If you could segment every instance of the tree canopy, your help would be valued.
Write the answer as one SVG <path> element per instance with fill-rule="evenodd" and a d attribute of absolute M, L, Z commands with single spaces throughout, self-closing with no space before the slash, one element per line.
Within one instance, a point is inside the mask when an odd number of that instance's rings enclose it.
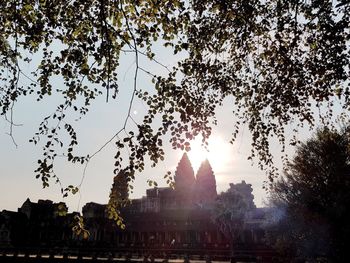
<path fill-rule="evenodd" d="M 349 128 L 339 132 L 326 128 L 318 131 L 314 137 L 298 147 L 296 155 L 286 168 L 284 176 L 274 183 L 272 190 L 272 200 L 281 216 L 275 226 L 271 228 L 270 233 L 275 246 L 281 250 L 288 253 L 287 257 L 305 257 L 316 258 L 322 256 L 329 258 L 333 262 L 343 262 L 347 257 L 347 246 L 350 232 L 349 215 L 350 208 L 349 204 L 350 196 L 350 173 Z"/>
<path fill-rule="evenodd" d="M 30 141 L 43 147 L 43 155 L 35 172 L 47 188 L 51 177 L 58 179 L 54 172 L 54 161 L 58 153 L 63 153 L 69 162 L 87 163 L 97 152 L 78 157 L 74 150 L 79 141 L 73 122 L 69 122 L 69 115 L 76 112 L 82 116 L 86 115 L 97 97 L 103 95 L 107 101 L 117 98 L 119 90 L 117 69 L 121 66 L 121 56 L 125 53 L 133 53 L 135 61 L 134 82 L 130 89 L 132 94 L 128 112 L 124 124 L 106 144 L 114 142 L 117 148 L 115 155 L 115 174 L 124 169 L 130 176 L 128 183 L 134 180 L 134 171 L 143 171 L 146 157 L 155 165 L 164 158 L 163 141 L 165 136 L 170 135 L 170 144 L 175 148 L 190 150 L 190 140 L 199 135 L 208 139 L 216 122 L 215 111 L 227 97 L 232 100 L 232 122 L 236 125 L 231 135 L 234 141 L 242 125 L 247 125 L 252 135 L 252 157 L 258 158 L 260 166 L 273 166 L 273 160 L 269 145 L 270 137 L 276 137 L 284 147 L 286 140 L 285 129 L 292 125 L 294 130 L 306 124 L 312 127 L 320 117 L 331 121 L 335 102 L 347 114 L 349 109 L 350 5 L 349 1 L 303 1 L 293 0 L 253 1 L 141 0 L 66 0 L 58 1 L 36 0 L 9 0 L 0 2 L 0 112 L 11 123 L 10 136 L 14 123 L 12 113 L 17 101 L 24 96 L 34 94 L 38 100 L 44 100 L 49 96 L 59 96 L 63 101 L 53 113 L 48 113 Z M 167 75 L 158 75 L 140 65 L 140 57 L 145 57 L 154 63 L 162 65 L 153 46 L 156 42 L 168 48 L 171 54 L 182 54 L 178 64 L 172 68 L 167 68 Z M 137 98 L 148 104 L 148 112 L 141 123 L 136 123 L 130 113 L 133 103 Z M 144 90 L 136 84 L 141 71 L 150 76 L 154 84 L 154 90 L 150 92 Z M 30 64 L 34 54 L 41 61 L 28 73 L 22 69 Z M 66 187 L 62 192 L 76 191 L 76 187 Z M 128 151 L 128 160 L 122 160 L 126 147 Z M 297 138 L 293 137 L 286 143 L 296 144 Z M 126 128 L 128 123 L 134 123 L 135 129 Z M 63 84 L 57 85 L 57 78 L 63 78 Z M 319 115 L 314 114 L 316 108 L 320 109 Z M 70 141 L 62 139 L 68 134 Z"/>

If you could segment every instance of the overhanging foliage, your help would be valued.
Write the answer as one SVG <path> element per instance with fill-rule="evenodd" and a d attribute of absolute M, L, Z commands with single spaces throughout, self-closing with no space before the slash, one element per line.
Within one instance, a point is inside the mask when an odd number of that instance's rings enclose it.
<path fill-rule="evenodd" d="M 85 116 L 97 97 L 103 95 L 109 100 L 118 97 L 118 69 L 122 52 L 133 53 L 135 60 L 134 84 L 130 89 L 132 96 L 124 124 L 106 144 L 115 143 L 117 147 L 115 158 L 116 173 L 127 166 L 125 171 L 130 174 L 129 183 L 134 180 L 134 171 L 143 171 L 147 155 L 154 166 L 164 158 L 163 141 L 164 135 L 171 134 L 170 142 L 174 148 L 190 150 L 190 140 L 200 134 L 205 140 L 210 135 L 212 126 L 216 124 L 215 111 L 227 96 L 232 98 L 234 103 L 232 121 L 235 126 L 231 136 L 234 141 L 243 123 L 248 126 L 252 136 L 252 148 L 251 157 L 257 157 L 260 167 L 269 167 L 273 178 L 273 157 L 270 150 L 269 141 L 272 136 L 277 137 L 283 147 L 286 142 L 285 130 L 290 124 L 296 129 L 305 124 L 313 126 L 318 117 L 328 122 L 334 115 L 334 102 L 338 103 L 346 115 L 349 109 L 350 5 L 348 1 L 290 1 L 284 0 L 262 1 L 245 1 L 123 0 L 64 0 L 60 1 L 32 0 L 9 0 L 0 2 L 0 111 L 11 124 L 10 135 L 13 127 L 12 111 L 19 97 L 35 94 L 38 100 L 43 100 L 49 95 L 61 96 L 63 100 L 54 113 L 48 113 L 31 141 L 42 145 L 43 151 L 36 174 L 46 188 L 52 176 L 59 181 L 54 172 L 54 161 L 59 152 L 63 152 L 69 162 L 87 163 L 98 152 L 83 156 L 74 155 L 74 150 L 78 142 L 78 136 L 72 124 L 65 120 L 72 111 Z M 176 67 L 169 69 L 169 76 L 158 76 L 139 65 L 139 56 L 145 56 L 151 61 L 158 63 L 152 44 L 158 41 L 170 49 L 173 54 L 182 52 L 185 56 Z M 130 113 L 133 102 L 137 97 L 147 103 L 149 110 L 142 123 L 135 123 Z M 150 75 L 154 83 L 154 92 L 150 94 L 138 87 L 136 81 L 140 71 Z M 25 54 L 40 56 L 40 63 L 29 75 L 21 69 L 31 61 Z M 129 158 L 125 163 L 121 153 L 127 147 L 129 152 Z M 329 109 L 320 116 L 313 113 L 323 106 Z M 61 189 L 63 194 L 78 190 L 74 186 Z M 56 76 L 63 78 L 63 85 L 55 86 Z M 127 129 L 128 122 L 134 123 L 136 128 L 132 131 Z M 297 138 L 293 137 L 286 143 L 297 144 Z M 68 134 L 71 139 L 67 142 L 61 138 Z M 161 121 L 159 126 L 154 123 L 159 116 Z M 125 131 L 127 136 L 118 136 Z"/>

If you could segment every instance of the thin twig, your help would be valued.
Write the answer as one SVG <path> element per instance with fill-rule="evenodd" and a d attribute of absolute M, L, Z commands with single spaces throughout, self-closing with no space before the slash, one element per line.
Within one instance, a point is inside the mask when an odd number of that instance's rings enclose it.
<path fill-rule="evenodd" d="M 157 77 L 157 76 L 153 74 L 149 71 L 148 71 L 141 67 L 139 67 L 140 70 L 153 77 Z"/>
<path fill-rule="evenodd" d="M 9 135 L 11 137 L 12 141 L 16 148 L 18 148 L 18 144 L 17 144 L 15 139 L 13 135 L 13 113 L 14 101 L 13 101 L 10 108 L 10 129 L 9 133 L 6 134 Z"/>
<path fill-rule="evenodd" d="M 15 94 L 15 98 L 12 101 L 10 108 L 10 121 L 9 119 L 10 126 L 8 135 L 11 137 L 12 141 L 16 148 L 18 148 L 18 146 L 15 139 L 13 135 L 13 129 L 14 125 L 13 116 L 13 110 L 17 95 L 19 78 L 20 70 L 17 57 L 18 51 L 18 43 L 17 24 L 17 20 L 14 24 L 15 30 L 15 40 L 14 55 L 16 56 L 15 61 L 15 66 L 13 69 L 13 77 L 12 81 L 11 81 L 14 89 L 13 93 Z M 15 4 L 15 13 L 17 13 L 17 7 Z"/>
<path fill-rule="evenodd" d="M 20 74 L 21 74 L 29 80 L 34 83 L 38 84 L 38 82 L 33 79 L 26 74 L 21 70 L 20 69 Z"/>

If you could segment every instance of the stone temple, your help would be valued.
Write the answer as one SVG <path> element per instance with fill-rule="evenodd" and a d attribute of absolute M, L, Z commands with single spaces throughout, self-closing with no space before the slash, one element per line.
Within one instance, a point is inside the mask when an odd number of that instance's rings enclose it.
<path fill-rule="evenodd" d="M 0 248 L 40 248 L 40 250 L 57 251 L 75 249 L 81 253 L 128 253 L 173 255 L 224 255 L 228 256 L 231 252 L 232 241 L 214 221 L 215 207 L 218 197 L 215 175 L 208 160 L 205 160 L 195 174 L 186 152 L 179 162 L 175 172 L 174 181 L 174 188 L 168 187 L 151 188 L 146 190 L 146 196 L 134 200 L 121 211 L 126 226 L 123 230 L 113 221 L 109 219 L 106 210 L 106 205 L 92 202 L 85 204 L 82 210 L 86 228 L 90 233 L 88 240 L 84 240 L 79 236 L 73 235 L 71 223 L 77 212 L 67 214 L 63 217 L 59 214 L 68 210 L 64 203 L 54 203 L 49 200 L 40 200 L 36 203 L 26 200 L 17 212 L 3 210 L 0 214 Z M 266 221 L 267 208 L 256 208 L 254 204 L 251 185 L 243 182 L 236 184 L 230 184 L 228 191 L 238 192 L 249 206 L 239 236 L 234 239 L 234 247 L 236 252 L 262 257 L 271 250 L 264 243 L 264 231 L 263 227 Z M 127 195 L 121 183 L 125 178 L 123 171 L 115 177 L 111 192 Z"/>
<path fill-rule="evenodd" d="M 113 226 L 107 218 L 105 211 L 107 206 L 90 202 L 83 207 L 83 215 L 86 220 L 90 235 L 91 242 L 97 243 L 105 241 L 123 247 L 162 249 L 184 249 L 188 250 L 219 249 L 227 249 L 229 245 L 229 240 L 219 229 L 212 220 L 213 207 L 218 196 L 215 176 L 208 159 L 203 162 L 195 175 L 189 159 L 185 152 L 178 164 L 174 177 L 175 185 L 174 189 L 170 187 L 163 187 L 147 189 L 144 197 L 132 200 L 130 205 L 123 209 L 122 214 L 125 219 L 126 225 L 125 230 L 118 229 L 112 230 Z M 245 229 L 240 237 L 238 242 L 245 246 L 249 244 L 260 244 L 263 240 L 264 232 L 261 226 L 265 219 L 265 208 L 255 208 L 253 201 L 252 186 L 243 181 L 238 184 L 230 184 L 229 191 L 237 191 L 251 204 L 245 225 Z M 117 185 L 113 184 L 112 192 Z"/>

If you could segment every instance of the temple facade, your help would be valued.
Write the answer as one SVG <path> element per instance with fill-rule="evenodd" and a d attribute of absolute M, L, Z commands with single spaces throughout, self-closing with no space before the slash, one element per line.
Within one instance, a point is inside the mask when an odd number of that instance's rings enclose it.
<path fill-rule="evenodd" d="M 60 246 L 72 243 L 75 238 L 71 226 L 74 216 L 80 213 L 67 213 L 68 209 L 64 202 L 55 203 L 50 200 L 38 200 L 38 202 L 33 202 L 28 198 L 22 205 L 17 212 L 4 210 L 0 213 L 0 247 L 36 247 L 41 246 L 45 247 Z"/>
<path fill-rule="evenodd" d="M 131 200 L 131 204 L 121 211 L 126 223 L 126 228 L 122 230 L 116 227 L 113 232 L 111 223 L 103 213 L 105 206 L 100 204 L 88 203 L 83 208 L 83 216 L 86 220 L 87 226 L 91 233 L 90 241 L 94 243 L 107 242 L 118 247 L 173 249 L 228 249 L 230 241 L 219 229 L 212 219 L 216 200 L 218 196 L 216 188 L 216 181 L 214 173 L 208 160 L 202 163 L 196 174 L 194 172 L 186 152 L 179 162 L 174 176 L 175 185 L 174 189 L 169 187 L 160 187 L 147 189 L 145 197 Z M 245 228 L 237 241 L 240 245 L 257 244 L 263 243 L 264 232 L 262 226 L 266 219 L 264 209 L 256 208 L 254 204 L 251 185 L 243 182 L 236 184 L 230 184 L 230 191 L 238 191 L 249 205 L 249 214 L 246 219 Z M 116 185 L 114 184 L 111 191 L 116 191 Z M 101 223 L 104 217 L 105 223 Z"/>
<path fill-rule="evenodd" d="M 152 251 L 168 253 L 207 254 L 212 252 L 217 254 L 230 253 L 230 237 L 223 233 L 213 219 L 216 201 L 218 197 L 215 175 L 208 160 L 204 161 L 196 173 L 194 172 L 186 152 L 179 162 L 175 172 L 174 181 L 174 188 L 168 187 L 162 187 L 147 189 L 144 197 L 131 200 L 130 204 L 122 209 L 121 214 L 126 225 L 125 229 L 119 228 L 114 221 L 109 219 L 106 210 L 107 205 L 90 202 L 83 207 L 82 212 L 86 227 L 90 233 L 88 240 L 83 240 L 72 233 L 71 226 L 75 213 L 67 214 L 67 208 L 64 203 L 54 203 L 48 200 L 39 200 L 37 204 L 27 199 L 17 212 L 4 211 L 0 212 L 0 246 L 37 246 L 50 248 L 54 247 L 81 246 L 85 249 L 117 251 Z M 263 226 L 266 220 L 266 208 L 256 208 L 254 204 L 251 185 L 243 182 L 236 184 L 230 184 L 229 191 L 238 192 L 246 202 L 249 210 L 245 219 L 244 227 L 235 241 L 236 248 L 255 248 L 264 246 L 264 233 Z M 129 198 L 125 185 L 126 176 L 123 171 L 114 178 L 111 193 L 123 199 Z"/>

